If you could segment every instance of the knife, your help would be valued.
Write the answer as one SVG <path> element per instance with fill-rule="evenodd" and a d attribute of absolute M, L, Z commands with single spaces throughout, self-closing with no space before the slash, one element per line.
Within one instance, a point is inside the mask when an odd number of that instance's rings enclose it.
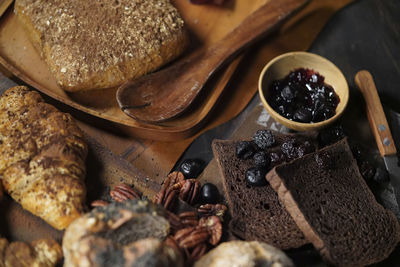
<path fill-rule="evenodd" d="M 355 77 L 355 83 L 360 90 L 364 97 L 366 104 L 367 117 L 378 147 L 380 154 L 383 158 L 386 167 L 389 173 L 390 180 L 398 206 L 400 207 L 400 169 L 398 162 L 396 147 L 380 100 L 372 75 L 367 70 L 362 70 L 357 73 Z"/>

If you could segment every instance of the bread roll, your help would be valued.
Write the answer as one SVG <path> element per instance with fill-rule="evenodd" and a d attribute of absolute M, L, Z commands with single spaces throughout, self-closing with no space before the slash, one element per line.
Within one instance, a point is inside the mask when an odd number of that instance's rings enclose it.
<path fill-rule="evenodd" d="M 14 242 L 10 243 L 4 238 L 0 238 L 0 267 L 53 267 L 62 260 L 62 250 L 60 245 L 55 241 L 51 239 L 42 239 L 33 241 L 29 244 L 24 242 Z"/>
<path fill-rule="evenodd" d="M 63 249 L 65 257 L 64 267 L 91 266 L 111 266 L 115 267 L 132 266 L 170 266 L 179 267 L 183 266 L 183 261 L 180 254 L 170 247 L 164 244 L 163 241 L 168 235 L 170 231 L 170 226 L 167 220 L 164 218 L 165 214 L 163 207 L 144 200 L 132 200 L 119 203 L 113 203 L 104 207 L 98 207 L 73 222 L 66 230 L 63 240 Z"/>

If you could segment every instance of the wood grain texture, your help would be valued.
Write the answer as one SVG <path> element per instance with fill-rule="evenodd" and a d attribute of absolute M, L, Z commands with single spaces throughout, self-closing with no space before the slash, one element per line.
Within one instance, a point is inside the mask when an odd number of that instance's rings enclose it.
<path fill-rule="evenodd" d="M 365 70 L 362 70 L 356 74 L 355 78 L 355 82 L 358 87 L 363 95 L 366 103 L 366 110 L 368 119 L 379 150 L 382 157 L 385 156 L 396 155 L 397 151 L 395 145 L 381 102 L 371 73 Z"/>
<path fill-rule="evenodd" d="M 0 2 L 0 15 L 1 17 L 4 13 L 13 2 L 15 0 L 3 0 L 1 1 Z"/>

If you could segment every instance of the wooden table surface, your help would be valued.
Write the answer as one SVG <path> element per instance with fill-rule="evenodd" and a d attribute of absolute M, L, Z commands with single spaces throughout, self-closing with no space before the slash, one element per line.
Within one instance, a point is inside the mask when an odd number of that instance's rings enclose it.
<path fill-rule="evenodd" d="M 163 142 L 129 137 L 109 126 L 106 121 L 100 120 L 76 110 L 45 96 L 45 100 L 65 112 L 71 113 L 78 121 L 80 126 L 88 136 L 91 150 L 88 168 L 89 181 L 95 181 L 94 177 L 99 177 L 100 182 L 89 186 L 89 199 L 94 199 L 102 195 L 107 189 L 100 189 L 104 184 L 109 185 L 119 180 L 134 181 L 151 195 L 158 187 L 164 177 L 174 166 L 179 160 L 186 149 L 195 139 L 200 140 L 197 144 L 204 149 L 191 149 L 190 157 L 195 156 L 196 152 L 208 154 L 204 157 L 210 160 L 210 147 L 207 148 L 208 142 L 202 144 L 201 140 L 211 140 L 214 137 L 228 137 L 237 126 L 237 123 L 226 124 L 222 131 L 209 130 L 230 120 L 242 111 L 256 92 L 258 75 L 264 65 L 272 58 L 285 52 L 300 50 L 311 50 L 332 59 L 343 70 L 348 80 L 352 80 L 353 71 L 352 66 L 362 61 L 377 74 L 377 86 L 383 88 L 391 87 L 386 83 L 382 83 L 386 78 L 392 87 L 391 94 L 400 90 L 396 78 L 400 77 L 399 57 L 400 53 L 392 54 L 389 64 L 393 69 L 388 69 L 387 62 L 368 60 L 372 55 L 357 49 L 363 46 L 365 40 L 355 41 L 350 41 L 354 29 L 362 29 L 362 35 L 371 41 L 368 45 L 376 47 L 387 54 L 393 53 L 393 44 L 397 44 L 397 49 L 400 49 L 400 26 L 399 19 L 400 9 L 398 0 L 357 0 L 349 8 L 359 7 L 360 13 L 356 16 L 352 13 L 346 13 L 347 7 L 335 17 L 336 24 L 328 23 L 317 41 L 324 39 L 324 43 L 330 43 L 332 47 L 320 46 L 316 43 L 312 44 L 330 18 L 342 7 L 352 2 L 351 0 L 313 0 L 308 7 L 283 27 L 279 34 L 262 41 L 245 54 L 230 84 L 215 109 L 209 117 L 206 125 L 193 137 L 174 142 Z M 35 224 L 22 232 L 17 230 L 25 226 L 22 222 L 18 227 L 11 227 L 12 215 L 4 219 L 0 219 L 0 232 L 13 239 L 30 240 L 44 235 L 60 237 L 60 233 L 54 232 L 40 223 Z M 5 69 L 1 69 L 0 78 L 0 93 L 10 87 L 22 83 L 13 77 Z M 362 28 L 371 20 L 376 20 L 376 27 L 368 29 Z M 378 32 L 378 25 L 384 25 L 385 32 Z M 244 91 L 248 92 L 245 102 L 242 97 Z M 41 229 L 36 232 L 31 230 L 36 226 Z M 380 38 L 391 41 L 379 42 Z M 349 53 L 353 53 L 356 57 L 350 58 Z M 352 23 L 352 27 L 347 27 L 346 23 Z M 254 105 L 246 111 L 251 112 Z M 337 39 L 344 35 L 346 39 Z M 396 92 L 394 98 L 400 94 Z M 187 153 L 182 157 L 188 157 Z M 396 83 L 390 82 L 389 78 Z"/>
<path fill-rule="evenodd" d="M 332 16 L 342 7 L 352 2 L 351 0 L 313 0 L 309 6 L 283 27 L 279 34 L 262 41 L 245 54 L 230 84 L 213 112 L 209 117 L 206 125 L 193 137 L 175 142 L 163 142 L 129 137 L 111 128 L 106 122 L 75 110 L 46 96 L 45 100 L 65 112 L 71 113 L 88 136 L 90 147 L 88 166 L 88 199 L 96 199 L 106 192 L 109 185 L 119 181 L 132 181 L 151 196 L 166 175 L 180 159 L 195 157 L 203 158 L 207 161 L 211 159 L 209 142 L 214 138 L 229 138 L 241 122 L 246 121 L 246 116 L 251 113 L 260 100 L 255 97 L 242 116 L 230 123 L 225 123 L 240 113 L 245 107 L 256 92 L 258 75 L 264 65 L 275 56 L 290 51 L 309 50 L 329 58 L 341 68 L 350 84 L 353 93 L 357 96 L 352 77 L 358 68 L 366 68 L 372 71 L 385 106 L 400 110 L 400 89 L 397 81 L 400 76 L 400 20 L 400 4 L 398 0 L 358 0 L 340 12 L 331 20 Z M 0 218 L 0 233 L 14 240 L 31 240 L 39 237 L 52 236 L 60 240 L 62 234 L 46 226 L 39 220 L 32 220 L 31 216 L 17 207 L 10 199 L 0 204 L 0 210 L 10 204 L 12 212 L 4 218 Z M 12 86 L 21 83 L 6 70 L 0 67 L 0 93 Z M 365 132 L 365 141 L 371 141 L 368 126 L 364 123 L 354 123 L 359 131 Z M 352 110 L 359 115 L 362 109 L 357 101 Z M 15 215 L 25 219 L 13 226 Z M 400 124 L 400 116 L 393 113 L 392 121 L 396 121 Z M 197 141 L 184 153 L 193 140 Z M 389 266 L 394 266 L 396 261 L 389 261 Z M 247 97 L 243 102 L 243 91 Z M 395 139 L 399 140 L 400 131 Z M 220 128 L 212 129 L 224 123 Z"/>

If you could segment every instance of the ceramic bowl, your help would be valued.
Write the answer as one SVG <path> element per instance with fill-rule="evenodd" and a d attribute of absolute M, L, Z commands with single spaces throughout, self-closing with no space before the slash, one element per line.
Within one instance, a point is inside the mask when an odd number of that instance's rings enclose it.
<path fill-rule="evenodd" d="M 305 52 L 292 52 L 283 54 L 273 59 L 265 66 L 260 75 L 258 87 L 261 100 L 265 108 L 276 121 L 291 129 L 298 131 L 308 131 L 321 129 L 331 124 L 342 115 L 347 105 L 349 97 L 349 90 L 347 82 L 344 76 L 337 66 L 327 59 L 316 54 Z M 272 81 L 283 78 L 289 74 L 292 71 L 299 68 L 311 69 L 325 77 L 325 83 L 331 85 L 340 99 L 334 116 L 324 121 L 313 123 L 303 123 L 290 120 L 284 117 L 271 108 L 267 100 L 270 86 Z"/>

